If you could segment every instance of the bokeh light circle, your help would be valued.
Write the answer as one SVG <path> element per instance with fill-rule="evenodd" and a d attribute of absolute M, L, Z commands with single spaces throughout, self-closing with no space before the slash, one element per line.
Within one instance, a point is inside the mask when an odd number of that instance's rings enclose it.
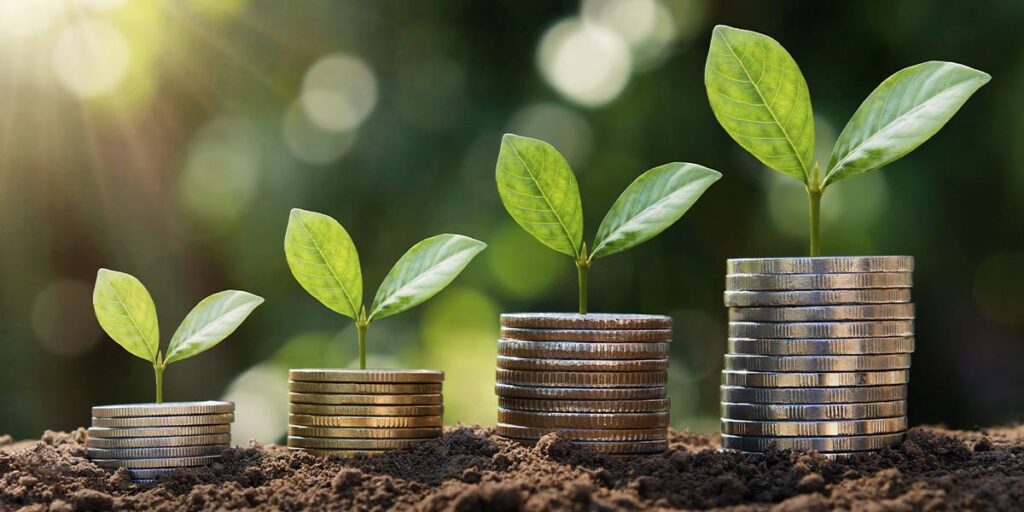
<path fill-rule="evenodd" d="M 130 53 L 127 41 L 119 29 L 108 21 L 100 19 L 85 19 L 62 29 L 53 48 L 51 64 L 54 72 L 61 84 L 68 90 L 80 98 L 92 98 L 113 92 L 124 78 L 128 69 Z"/>
<path fill-rule="evenodd" d="M 595 107 L 606 104 L 619 96 L 628 83 L 632 72 L 632 60 L 628 45 L 619 34 L 600 25 L 584 22 L 576 17 L 557 23 L 543 35 L 538 51 L 537 60 L 542 75 L 551 86 L 568 99 L 584 106 Z"/>
<path fill-rule="evenodd" d="M 252 204 L 258 192 L 261 179 L 261 154 L 255 128 L 245 120 L 229 118 L 219 118 L 210 123 L 197 134 L 191 143 L 185 165 L 178 182 L 181 201 L 187 212 L 209 224 L 216 225 L 227 225 L 239 219 Z"/>
<path fill-rule="evenodd" d="M 47 29 L 62 15 L 64 8 L 63 0 L 1 0 L 0 5 L 0 36 L 24 37 L 39 33 Z"/>
<path fill-rule="evenodd" d="M 321 165 L 336 161 L 351 149 L 355 140 L 355 132 L 336 132 L 323 129 L 315 124 L 306 114 L 305 110 L 296 101 L 287 110 L 283 118 L 282 134 L 286 147 L 295 158 L 305 163 Z"/>
<path fill-rule="evenodd" d="M 321 58 L 311 66 L 304 77 L 300 99 L 302 107 L 310 120 L 317 126 L 325 130 L 337 132 L 351 130 L 363 123 L 373 110 L 377 101 L 377 81 L 371 69 L 361 60 L 352 56 L 341 54 L 333 54 Z"/>

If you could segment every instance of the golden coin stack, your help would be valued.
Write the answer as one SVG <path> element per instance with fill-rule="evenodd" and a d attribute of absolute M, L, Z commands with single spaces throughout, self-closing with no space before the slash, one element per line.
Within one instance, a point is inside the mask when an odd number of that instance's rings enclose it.
<path fill-rule="evenodd" d="M 914 258 L 908 256 L 840 257 L 729 259 L 724 302 L 730 308 L 729 342 L 722 379 L 722 448 L 759 453 L 771 448 L 816 451 L 833 457 L 878 450 L 899 443 L 907 427 L 907 392 L 911 353 L 914 348 L 914 306 L 910 301 Z"/>
<path fill-rule="evenodd" d="M 231 424 L 234 420 L 234 403 L 214 401 L 196 402 L 99 406 L 92 408 L 92 426 L 88 429 L 87 452 L 89 459 L 99 466 L 113 470 L 125 467 L 135 482 L 150 482 L 158 476 L 182 468 L 208 465 L 220 459 L 222 451 L 231 445 Z"/>
<path fill-rule="evenodd" d="M 501 315 L 501 338 L 498 342 L 496 390 L 499 400 L 497 434 L 529 444 L 552 432 L 559 432 L 568 439 L 603 452 L 619 455 L 659 454 L 667 449 L 667 428 L 669 420 L 669 403 L 666 386 L 672 319 L 661 315 L 521 313 Z"/>
<path fill-rule="evenodd" d="M 319 455 L 346 457 L 381 453 L 405 448 L 439 437 L 442 433 L 443 421 L 442 372 L 430 370 L 386 370 L 294 369 L 289 372 L 289 395 L 290 411 L 287 443 L 289 448 Z"/>

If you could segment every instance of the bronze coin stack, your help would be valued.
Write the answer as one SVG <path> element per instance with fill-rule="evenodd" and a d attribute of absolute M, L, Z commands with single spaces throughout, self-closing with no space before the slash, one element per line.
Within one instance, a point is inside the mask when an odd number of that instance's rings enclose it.
<path fill-rule="evenodd" d="M 666 451 L 670 404 L 667 395 L 667 386 L 672 320 L 667 316 L 627 314 L 584 314 L 519 313 L 501 315 L 501 337 L 498 341 L 496 392 L 499 398 L 497 434 L 529 444 L 552 432 L 558 432 L 567 439 L 616 456 L 660 453 Z"/>

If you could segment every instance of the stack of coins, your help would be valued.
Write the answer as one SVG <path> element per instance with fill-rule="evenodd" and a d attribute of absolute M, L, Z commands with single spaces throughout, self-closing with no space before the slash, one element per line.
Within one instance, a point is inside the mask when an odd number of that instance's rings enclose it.
<path fill-rule="evenodd" d="M 216 401 L 196 402 L 99 406 L 92 408 L 92 426 L 88 429 L 87 452 L 89 459 L 99 466 L 113 470 L 125 467 L 135 482 L 150 482 L 160 475 L 182 468 L 208 465 L 220 459 L 222 451 L 231 445 L 231 424 L 234 420 L 234 403 Z"/>
<path fill-rule="evenodd" d="M 607 453 L 622 455 L 659 453 L 667 450 L 667 427 L 669 419 L 669 403 L 666 386 L 672 320 L 666 316 L 617 314 L 562 314 L 524 313 L 501 315 L 501 338 L 498 342 L 496 390 L 499 400 L 497 433 L 503 437 L 530 443 L 551 432 L 560 432 L 565 438 Z"/>
<path fill-rule="evenodd" d="M 729 339 L 722 380 L 722 448 L 759 453 L 771 448 L 816 451 L 834 457 L 881 449 L 899 443 L 907 427 L 907 391 L 911 353 L 914 348 L 914 307 L 911 301 L 913 258 L 908 256 L 830 257 L 728 260 L 725 301 L 729 309 Z"/>
<path fill-rule="evenodd" d="M 430 370 L 377 370 L 295 369 L 289 371 L 289 395 L 290 411 L 287 443 L 289 448 L 319 455 L 346 457 L 375 454 L 406 448 L 441 436 L 443 424 L 443 401 L 442 392 L 443 372 Z"/>

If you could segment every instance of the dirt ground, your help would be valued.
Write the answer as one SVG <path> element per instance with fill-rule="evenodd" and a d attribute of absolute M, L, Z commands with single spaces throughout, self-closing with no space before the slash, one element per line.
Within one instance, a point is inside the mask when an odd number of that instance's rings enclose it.
<path fill-rule="evenodd" d="M 46 511 L 259 509 L 264 510 L 629 510 L 680 509 L 812 511 L 821 510 L 1024 510 L 1024 426 L 969 432 L 922 427 L 911 430 L 900 447 L 843 461 L 830 461 L 815 454 L 773 453 L 761 458 L 717 451 L 717 438 L 672 431 L 670 450 L 664 455 L 618 459 L 579 448 L 552 434 L 530 449 L 498 438 L 488 429 L 464 427 L 449 428 L 443 438 L 408 451 L 371 458 L 329 459 L 293 453 L 275 446 L 227 449 L 222 463 L 206 468 L 179 471 L 151 485 L 134 485 L 125 472 L 109 473 L 85 460 L 85 431 L 45 433 L 40 441 L 15 443 L 0 435 L 0 510 Z"/>

